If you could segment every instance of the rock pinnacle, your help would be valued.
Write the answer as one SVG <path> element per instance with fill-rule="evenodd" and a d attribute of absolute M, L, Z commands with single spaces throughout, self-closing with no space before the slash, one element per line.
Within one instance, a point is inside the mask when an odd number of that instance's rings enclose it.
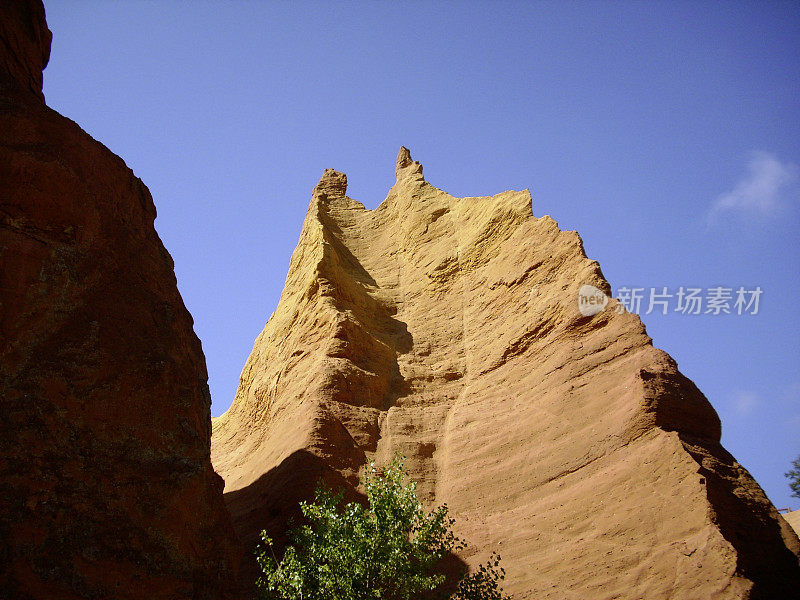
<path fill-rule="evenodd" d="M 412 161 L 410 150 L 402 145 L 398 153 L 396 164 L 396 177 L 398 180 L 405 175 L 416 174 L 422 174 L 422 165 L 417 161 Z"/>

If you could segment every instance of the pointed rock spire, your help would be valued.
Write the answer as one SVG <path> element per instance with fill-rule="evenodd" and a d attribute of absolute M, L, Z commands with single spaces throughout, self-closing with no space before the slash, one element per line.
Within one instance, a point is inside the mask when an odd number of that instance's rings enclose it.
<path fill-rule="evenodd" d="M 346 195 L 347 187 L 347 178 L 346 174 L 330 169 L 325 169 L 320 180 L 314 189 L 314 196 L 323 197 L 327 197 L 331 196 L 338 197 Z"/>
<path fill-rule="evenodd" d="M 417 161 L 413 161 L 411 157 L 410 150 L 402 145 L 398 153 L 396 164 L 396 177 L 399 181 L 401 177 L 414 174 L 422 174 L 423 169 L 421 164 Z"/>

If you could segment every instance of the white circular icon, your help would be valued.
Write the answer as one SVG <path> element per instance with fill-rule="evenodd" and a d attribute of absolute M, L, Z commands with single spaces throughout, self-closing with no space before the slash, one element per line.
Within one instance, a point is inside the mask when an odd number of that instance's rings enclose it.
<path fill-rule="evenodd" d="M 591 285 L 583 285 L 578 292 L 578 307 L 581 314 L 585 316 L 592 316 L 604 310 L 609 300 L 608 296 L 601 290 Z"/>

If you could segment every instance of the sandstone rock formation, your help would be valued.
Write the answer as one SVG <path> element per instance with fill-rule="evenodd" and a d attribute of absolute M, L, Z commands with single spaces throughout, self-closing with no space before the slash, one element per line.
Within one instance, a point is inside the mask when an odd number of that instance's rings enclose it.
<path fill-rule="evenodd" d="M 789 524 L 798 535 L 800 535 L 800 510 L 796 510 L 785 513 L 781 515 Z"/>
<path fill-rule="evenodd" d="M 577 306 L 577 292 L 584 283 L 611 292 L 596 262 L 587 259 L 577 233 L 560 230 L 551 217 L 534 218 L 529 192 L 505 192 L 492 197 L 455 198 L 425 182 L 420 164 L 403 147 L 396 164 L 397 181 L 380 207 L 370 210 L 346 196 L 346 175 L 327 169 L 314 191 L 279 305 L 255 343 L 231 409 L 213 423 L 212 460 L 226 482 L 226 500 L 243 543 L 253 547 L 259 528 L 280 536 L 298 500 L 308 496 L 319 476 L 354 489 L 360 466 L 367 460 L 384 462 L 399 451 L 427 503 L 448 503 L 461 533 L 477 551 L 462 558 L 472 565 L 499 550 L 507 572 L 506 590 L 517 599 L 704 598 L 789 598 L 800 586 L 798 540 L 745 469 L 720 446 L 720 421 L 710 404 L 667 354 L 654 348 L 637 315 L 615 313 L 616 300 L 596 316 L 582 316 Z"/>
<path fill-rule="evenodd" d="M 44 105 L 41 73 L 49 58 L 50 38 L 41 1 L 5 1 L 0 7 L 0 599 L 70 599 L 74 598 L 159 599 L 228 597 L 236 578 L 239 549 L 222 498 L 223 481 L 213 472 L 210 461 L 210 404 L 204 355 L 176 286 L 172 261 L 153 227 L 156 211 L 148 190 L 123 161 L 68 120 Z"/>

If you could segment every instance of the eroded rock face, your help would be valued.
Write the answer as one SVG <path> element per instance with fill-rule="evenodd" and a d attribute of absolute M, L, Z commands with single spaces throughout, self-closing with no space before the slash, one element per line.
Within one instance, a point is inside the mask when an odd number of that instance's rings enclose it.
<path fill-rule="evenodd" d="M 70 599 L 75 598 L 228 598 L 236 580 L 239 549 L 222 498 L 223 483 L 210 464 L 210 402 L 204 356 L 177 288 L 172 261 L 154 230 L 155 208 L 148 190 L 123 161 L 68 120 L 45 106 L 41 90 L 42 70 L 49 54 L 50 38 L 40 1 L 2 3 L 0 12 L 0 598 Z"/>
<path fill-rule="evenodd" d="M 598 314 L 584 317 L 578 309 L 578 290 L 585 284 L 610 292 L 597 263 L 586 258 L 577 233 L 561 231 L 551 217 L 533 217 L 529 192 L 507 192 L 485 198 L 455 198 L 425 182 L 420 166 L 403 147 L 396 164 L 397 181 L 382 204 L 373 211 L 346 196 L 346 176 L 328 169 L 315 189 L 279 305 L 256 341 L 231 410 L 214 421 L 212 460 L 226 482 L 226 498 L 240 536 L 251 547 L 262 527 L 279 537 L 298 500 L 308 497 L 319 477 L 354 488 L 361 464 L 370 459 L 383 464 L 399 451 L 426 502 L 451 506 L 459 531 L 476 551 L 463 557 L 471 565 L 484 560 L 492 549 L 500 552 L 507 572 L 506 590 L 518 598 L 779 598 L 798 590 L 798 541 L 750 475 L 720 445 L 720 421 L 710 404 L 667 354 L 654 348 L 637 315 L 615 313 L 616 300 Z"/>
<path fill-rule="evenodd" d="M 782 515 L 785 520 L 786 520 L 796 533 L 800 534 L 800 510 L 795 510 Z"/>

